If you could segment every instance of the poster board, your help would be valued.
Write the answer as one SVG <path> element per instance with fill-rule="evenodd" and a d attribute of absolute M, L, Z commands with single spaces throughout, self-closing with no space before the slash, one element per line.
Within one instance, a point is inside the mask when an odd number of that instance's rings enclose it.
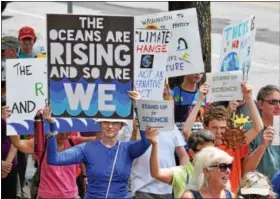
<path fill-rule="evenodd" d="M 149 100 L 148 100 L 139 100 L 137 104 L 138 117 L 140 128 L 140 130 L 145 130 L 147 126 L 163 130 L 173 130 L 174 128 L 174 102 L 172 101 Z"/>
<path fill-rule="evenodd" d="M 132 119 L 133 113 L 131 100 L 127 94 L 128 91 L 133 89 L 133 83 L 134 73 L 133 69 L 134 59 L 134 17 L 112 16 L 71 15 L 63 14 L 47 14 L 48 75 L 49 91 L 50 102 L 53 112 L 53 116 L 57 118 L 99 118 Z"/>
<path fill-rule="evenodd" d="M 241 70 L 243 73 L 243 80 L 248 80 L 248 76 L 250 69 L 252 61 L 252 57 L 253 47 L 255 42 L 256 32 L 255 16 L 252 15 L 250 18 L 241 21 L 224 27 L 222 36 L 220 56 L 218 70 L 219 68 L 219 72 L 225 72 Z"/>
<path fill-rule="evenodd" d="M 242 71 L 234 71 L 232 72 L 211 73 L 206 73 L 206 80 L 210 87 L 209 92 L 207 99 L 210 102 L 222 101 L 241 100 L 243 99 L 243 96 L 241 88 L 242 78 Z"/>

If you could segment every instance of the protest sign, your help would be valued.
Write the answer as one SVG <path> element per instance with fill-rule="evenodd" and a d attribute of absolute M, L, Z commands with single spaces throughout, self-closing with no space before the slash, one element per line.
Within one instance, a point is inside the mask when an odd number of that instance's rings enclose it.
<path fill-rule="evenodd" d="M 202 57 L 202 53 L 198 25 L 196 9 L 192 8 L 193 9 L 178 10 L 180 11 L 165 12 L 137 17 L 141 20 L 135 21 L 135 28 L 143 28 L 156 30 L 163 29 L 167 29 L 171 31 L 171 38 L 168 47 L 168 58 L 166 68 L 167 76 L 172 77 L 198 73 L 204 72 L 204 65 Z"/>
<path fill-rule="evenodd" d="M 135 58 L 134 62 L 135 68 L 135 85 L 141 95 L 142 99 L 146 99 L 161 100 L 163 95 L 164 83 L 166 75 L 166 71 L 165 67 L 167 63 L 168 49 L 168 43 L 170 42 L 171 32 L 167 29 L 147 29 L 140 26 L 139 25 L 143 19 L 143 17 L 135 16 Z"/>
<path fill-rule="evenodd" d="M 48 98 L 47 85 L 47 59 L 43 58 L 41 59 L 11 59 L 7 60 L 7 83 L 6 81 L 7 91 L 6 96 L 7 104 L 10 108 L 12 112 L 11 117 L 7 121 L 7 135 L 25 135 L 34 133 L 34 118 L 38 109 L 43 109 Z M 98 123 L 97 123 L 91 118 L 86 119 L 66 118 L 57 118 L 56 123 L 58 128 L 58 132 L 73 132 L 81 130 L 85 132 L 92 131 L 98 131 L 101 129 Z M 48 132 L 48 124 L 44 122 L 44 132 Z"/>
<path fill-rule="evenodd" d="M 173 130 L 174 128 L 174 102 L 172 101 L 164 101 L 154 100 L 156 101 L 148 100 L 139 100 L 137 104 L 138 120 L 139 120 L 140 130 L 145 130 L 147 126 L 148 126 L 159 129 L 166 130 Z"/>
<path fill-rule="evenodd" d="M 207 79 L 207 81 L 210 87 L 209 92 L 209 98 L 208 98 L 210 102 L 220 101 L 241 100 L 243 99 L 243 96 L 241 88 L 242 78 L 242 72 L 240 71 L 235 71 L 231 72 L 211 73 L 206 73 Z"/>
<path fill-rule="evenodd" d="M 275 133 L 274 138 L 272 142 L 272 145 L 275 145 L 280 146 L 280 116 L 274 116 L 273 126 L 274 128 Z"/>
<path fill-rule="evenodd" d="M 46 74 L 47 72 L 46 59 L 7 59 L 6 64 L 7 64 L 6 71 L 7 80 L 6 81 L 6 89 L 7 87 L 6 96 L 7 106 L 9 106 L 12 112 L 11 116 L 7 121 L 7 135 L 26 134 L 32 133 L 34 124 L 33 123 L 36 112 L 40 109 L 44 108 L 47 98 L 47 78 Z"/>
<path fill-rule="evenodd" d="M 251 59 L 252 55 L 253 45 L 255 41 L 256 30 L 255 21 L 255 16 L 251 16 L 250 18 L 237 23 L 226 26 L 223 30 L 223 33 L 221 46 L 221 50 L 219 62 L 219 66 L 218 71 L 220 72 L 224 72 L 240 70 L 243 71 L 243 80 L 247 80 L 249 71 L 251 66 Z"/>
<path fill-rule="evenodd" d="M 64 118 L 107 118 L 132 119 L 132 104 L 131 100 L 127 94 L 128 91 L 133 89 L 134 40 L 134 21 L 133 17 L 111 16 L 68 15 L 48 14 L 47 19 L 48 55 L 48 75 L 50 103 L 53 111 L 53 116 Z"/>

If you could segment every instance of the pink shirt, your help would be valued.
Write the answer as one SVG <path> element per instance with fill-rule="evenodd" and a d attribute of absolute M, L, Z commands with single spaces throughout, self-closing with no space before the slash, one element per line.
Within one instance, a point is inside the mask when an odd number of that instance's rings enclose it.
<path fill-rule="evenodd" d="M 46 152 L 42 163 L 41 172 L 40 183 L 38 191 L 38 196 L 42 198 L 73 198 L 77 196 L 78 194 L 78 189 L 76 183 L 76 169 L 77 165 L 62 166 L 58 166 L 48 165 L 47 162 L 47 150 Z M 72 139 L 74 144 L 78 144 L 81 143 L 81 137 L 74 137 L 70 139 Z M 65 149 L 71 148 L 71 146 L 68 140 L 66 140 Z"/>

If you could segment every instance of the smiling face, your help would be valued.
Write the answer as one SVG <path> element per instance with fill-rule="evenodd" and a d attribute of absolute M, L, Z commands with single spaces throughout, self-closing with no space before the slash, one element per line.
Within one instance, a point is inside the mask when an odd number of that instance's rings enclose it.
<path fill-rule="evenodd" d="M 115 138 L 117 136 L 123 125 L 121 122 L 109 122 L 103 121 L 105 122 L 101 122 L 101 124 L 100 124 L 102 129 L 103 135 L 104 136 L 108 138 Z"/>
<path fill-rule="evenodd" d="M 214 186 L 219 187 L 222 189 L 226 188 L 230 182 L 229 181 L 229 177 L 232 167 L 232 163 L 233 162 L 229 161 L 222 160 L 222 161 L 214 163 L 209 167 L 204 169 L 204 172 L 209 184 L 216 185 Z"/>

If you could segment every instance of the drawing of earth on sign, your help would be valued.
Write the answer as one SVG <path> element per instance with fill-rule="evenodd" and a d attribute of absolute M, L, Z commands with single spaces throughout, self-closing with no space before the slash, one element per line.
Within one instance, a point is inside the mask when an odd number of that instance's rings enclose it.
<path fill-rule="evenodd" d="M 238 71 L 240 68 L 239 58 L 237 54 L 238 53 L 232 52 L 228 54 L 224 59 L 223 64 L 222 62 L 221 72 L 232 71 Z"/>

